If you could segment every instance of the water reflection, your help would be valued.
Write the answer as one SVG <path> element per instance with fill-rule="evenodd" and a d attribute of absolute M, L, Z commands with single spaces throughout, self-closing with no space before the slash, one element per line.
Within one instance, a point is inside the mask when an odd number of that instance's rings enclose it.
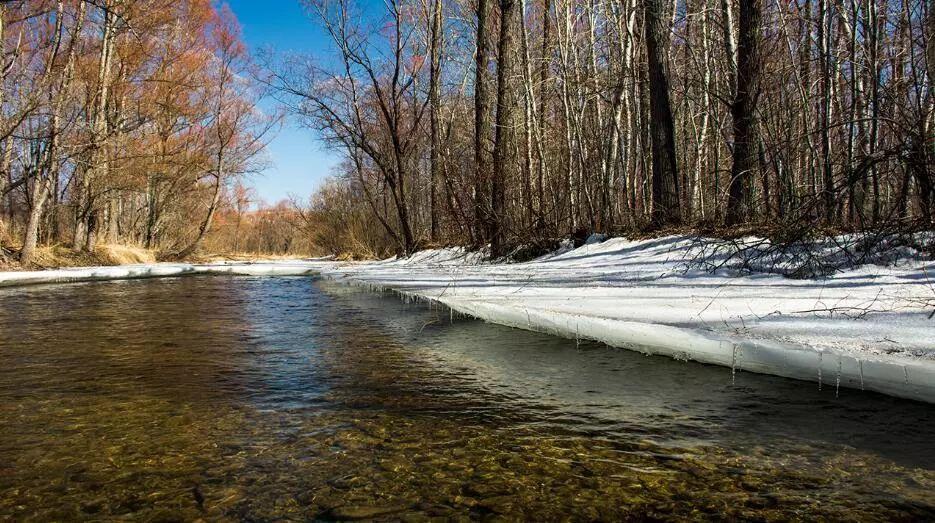
<path fill-rule="evenodd" d="M 741 373 L 732 385 L 729 370 L 668 360 L 450 317 L 449 313 L 348 287 L 302 278 L 236 278 L 214 277 L 85 284 L 5 290 L 0 303 L 0 518 L 75 519 L 309 519 L 377 518 L 419 520 L 432 516 L 525 519 L 702 518 L 706 516 L 779 519 L 810 517 L 909 519 L 933 516 L 935 479 L 935 424 L 929 406 L 852 391 L 820 391 L 810 384 Z"/>
<path fill-rule="evenodd" d="M 521 412 L 542 411 L 548 423 L 568 423 L 573 429 L 620 435 L 644 434 L 660 443 L 721 444 L 737 447 L 743 445 L 776 445 L 779 451 L 789 439 L 805 439 L 813 444 L 848 445 L 882 454 L 901 463 L 935 470 L 935 417 L 929 405 L 853 390 L 818 389 L 818 384 L 741 372 L 733 380 L 729 369 L 650 356 L 587 342 L 580 343 L 473 321 L 451 320 L 447 310 L 430 311 L 421 305 L 387 307 L 386 298 L 325 282 L 324 289 L 356 309 L 367 310 L 408 347 L 410 352 L 420 354 L 419 366 L 431 366 L 439 372 L 457 374 L 470 381 L 470 391 L 479 389 L 522 407 Z"/>

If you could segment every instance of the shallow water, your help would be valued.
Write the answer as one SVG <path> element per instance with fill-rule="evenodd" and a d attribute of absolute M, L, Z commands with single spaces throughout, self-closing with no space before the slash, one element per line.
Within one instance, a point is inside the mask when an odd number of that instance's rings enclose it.
<path fill-rule="evenodd" d="M 459 519 L 804 519 L 918 520 L 935 518 L 935 418 L 932 406 L 842 388 L 837 398 L 832 387 L 740 372 L 733 382 L 730 369 L 682 362 L 486 324 L 385 295 L 308 278 L 199 277 L 33 287 L 0 290 L 0 520 L 34 519 L 239 520 L 379 518 L 419 521 L 437 517 Z"/>

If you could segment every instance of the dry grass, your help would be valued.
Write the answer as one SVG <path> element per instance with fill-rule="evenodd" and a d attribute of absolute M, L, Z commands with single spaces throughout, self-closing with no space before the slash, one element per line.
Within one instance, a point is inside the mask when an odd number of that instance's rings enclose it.
<path fill-rule="evenodd" d="M 31 270 L 64 267 L 101 266 L 123 265 L 156 262 L 155 252 L 138 247 L 122 245 L 100 245 L 92 252 L 79 252 L 62 245 L 46 246 L 38 248 L 33 262 L 25 268 L 12 258 L 5 261 L 0 261 L 0 270 Z"/>
<path fill-rule="evenodd" d="M 195 254 L 186 261 L 201 263 L 209 263 L 230 261 L 243 262 L 249 262 L 259 260 L 292 260 L 305 258 L 308 256 L 297 254 L 268 254 L 239 252 L 241 253 L 209 253 Z"/>
<path fill-rule="evenodd" d="M 96 254 L 101 256 L 116 265 L 147 263 L 152 263 L 156 261 L 156 257 L 154 252 L 140 247 L 121 245 L 104 245 L 96 249 Z"/>
<path fill-rule="evenodd" d="M 92 253 L 76 251 L 64 245 L 44 246 L 38 248 L 33 262 L 24 267 L 16 260 L 16 250 L 7 250 L 0 252 L 0 271 L 38 270 L 65 267 L 110 266 L 149 263 L 166 260 L 156 251 L 134 246 L 110 244 L 98 246 Z M 197 253 L 182 261 L 197 263 L 209 263 L 225 261 L 285 260 L 302 258 L 302 255 L 283 255 L 248 253 Z"/>

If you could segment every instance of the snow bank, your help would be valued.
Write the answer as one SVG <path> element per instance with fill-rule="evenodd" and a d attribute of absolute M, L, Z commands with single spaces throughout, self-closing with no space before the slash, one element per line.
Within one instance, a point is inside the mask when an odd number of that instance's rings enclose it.
<path fill-rule="evenodd" d="M 890 267 L 866 265 L 836 273 L 824 279 L 796 280 L 773 274 L 748 274 L 729 266 L 711 273 L 686 262 L 697 253 L 697 239 L 675 236 L 637 241 L 614 239 L 516 264 L 438 263 L 448 257 L 441 251 L 428 251 L 410 259 L 322 268 L 325 277 L 440 302 L 459 312 L 500 324 L 576 338 L 585 338 L 643 352 L 726 366 L 738 371 L 751 371 L 821 382 L 835 390 L 839 387 L 861 388 L 935 403 L 935 320 L 927 318 L 935 300 L 935 285 L 928 279 L 935 269 L 918 258 Z"/>
<path fill-rule="evenodd" d="M 323 265 L 331 264 L 330 262 L 318 260 L 299 261 L 283 260 L 255 262 L 225 262 L 210 264 L 164 263 L 94 267 L 68 268 L 40 271 L 0 272 L 0 287 L 50 283 L 60 283 L 165 277 L 181 276 L 199 274 L 222 274 L 258 276 L 263 275 L 304 275 L 317 273 Z"/>

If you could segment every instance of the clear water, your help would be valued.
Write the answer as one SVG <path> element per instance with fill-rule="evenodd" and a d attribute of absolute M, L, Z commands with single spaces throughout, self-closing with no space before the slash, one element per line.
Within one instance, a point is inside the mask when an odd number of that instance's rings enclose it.
<path fill-rule="evenodd" d="M 628 519 L 804 519 L 919 520 L 935 518 L 935 409 L 929 405 L 848 390 L 817 390 L 817 385 L 741 372 L 732 384 L 730 369 L 681 362 L 450 317 L 449 312 L 315 279 L 200 277 L 0 289 L 0 520 L 288 520 L 369 518 L 412 521 L 443 519 L 611 520 Z"/>

